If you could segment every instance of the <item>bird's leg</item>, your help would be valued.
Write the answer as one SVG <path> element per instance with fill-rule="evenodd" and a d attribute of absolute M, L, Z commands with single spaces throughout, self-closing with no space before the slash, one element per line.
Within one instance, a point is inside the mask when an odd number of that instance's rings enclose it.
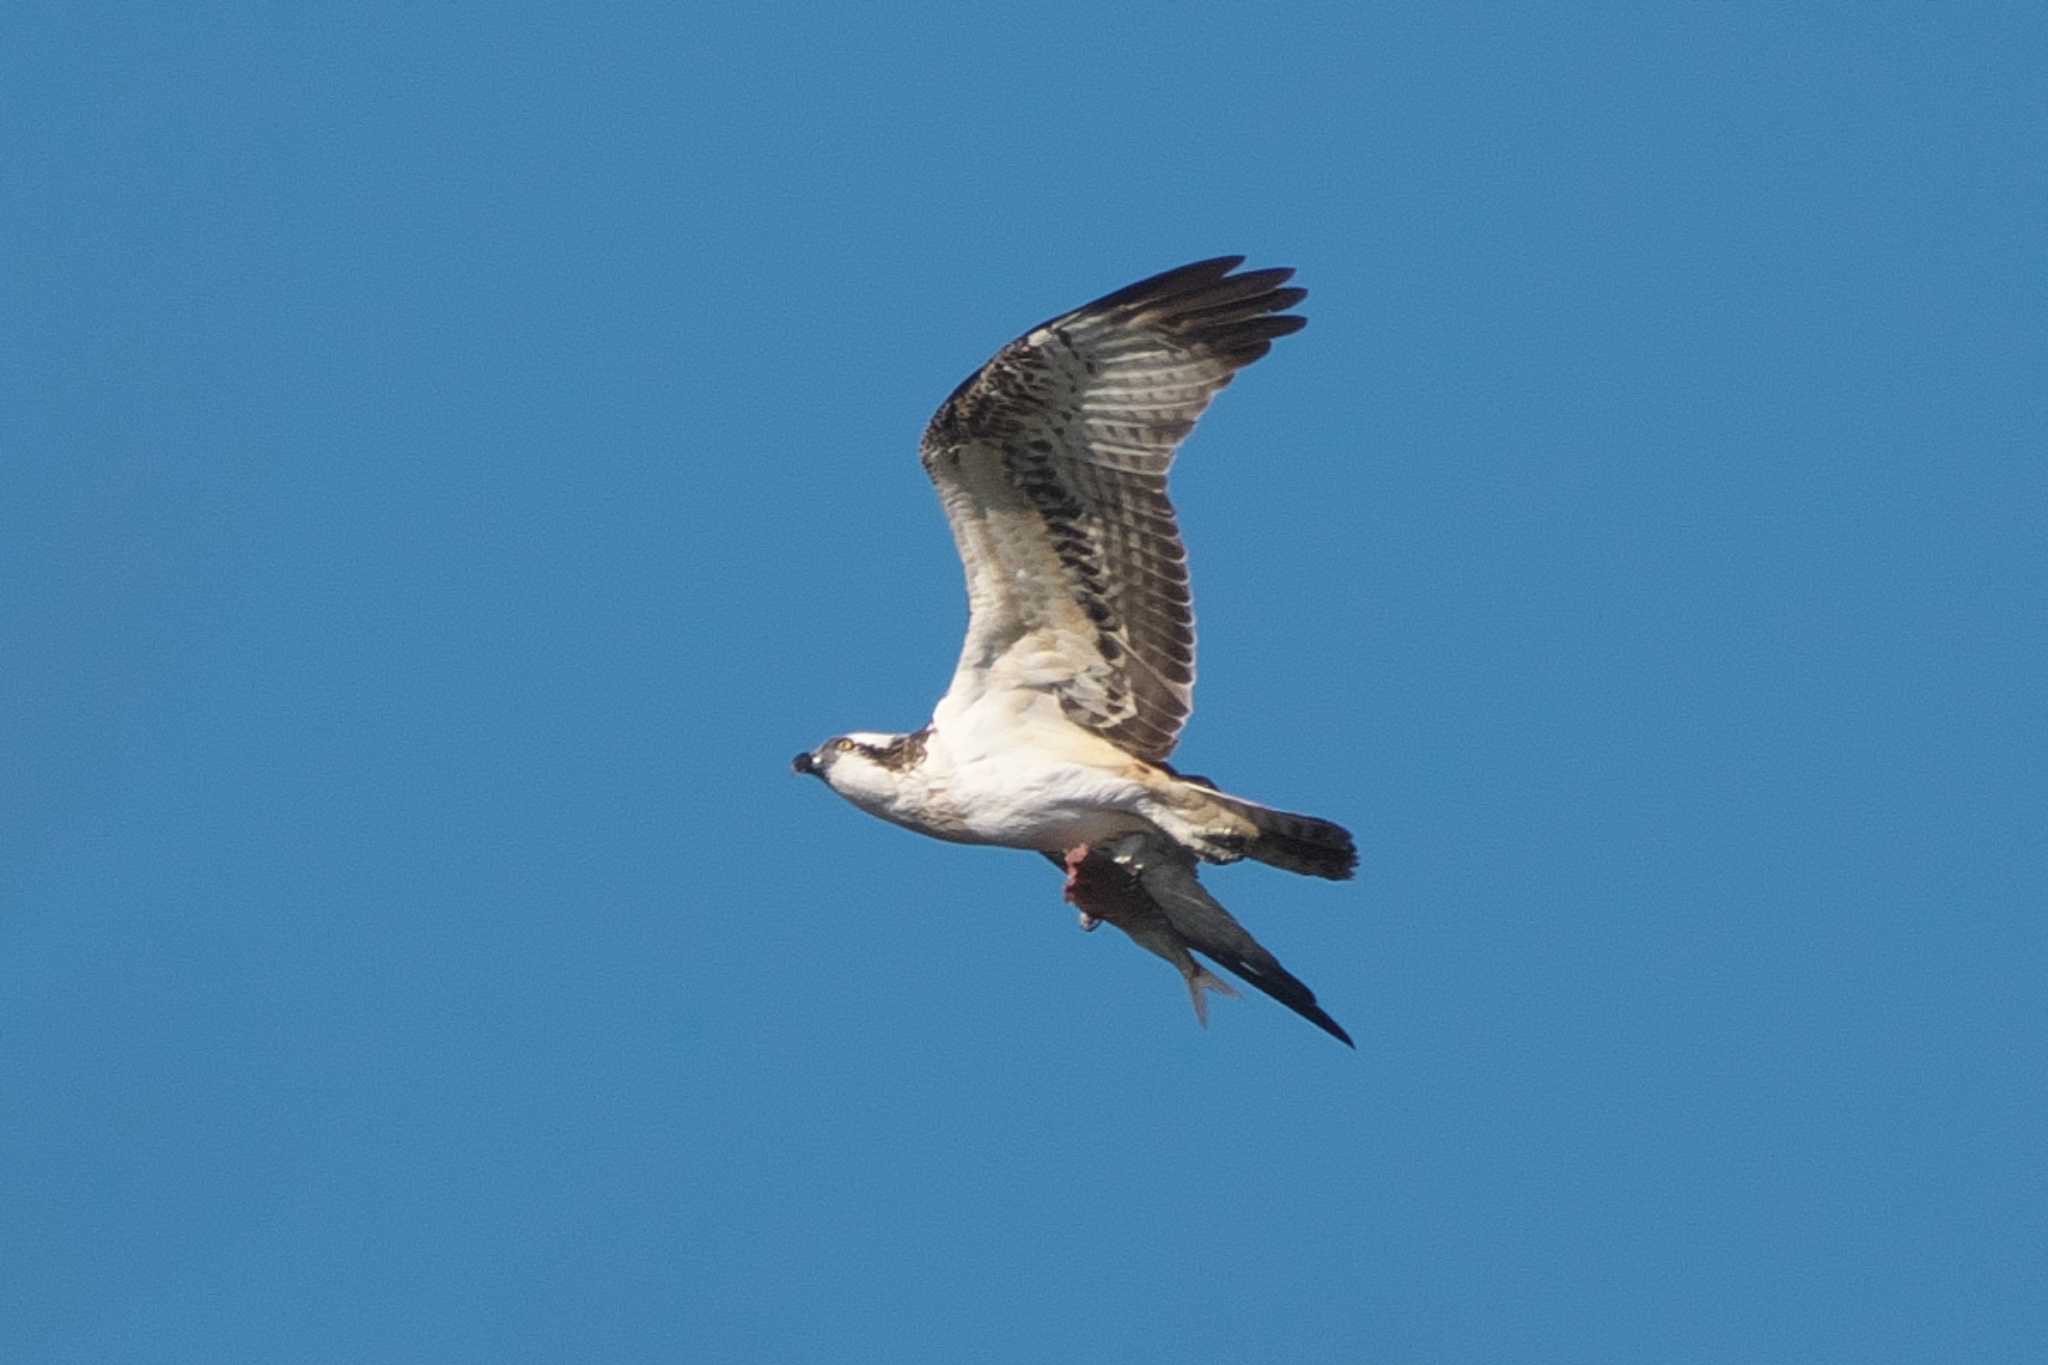
<path fill-rule="evenodd" d="M 1081 882 L 1081 870 L 1090 852 L 1089 846 L 1084 843 L 1066 852 L 1065 859 L 1067 877 L 1063 893 L 1064 899 L 1077 907 L 1079 926 L 1083 932 L 1091 932 L 1101 923 L 1100 919 L 1090 913 L 1082 900 L 1085 892 Z"/>
<path fill-rule="evenodd" d="M 1080 869 L 1085 862 L 1091 850 L 1088 844 L 1082 843 L 1067 851 L 1064 856 L 1064 865 L 1067 871 L 1066 894 L 1071 899 L 1079 878 Z"/>

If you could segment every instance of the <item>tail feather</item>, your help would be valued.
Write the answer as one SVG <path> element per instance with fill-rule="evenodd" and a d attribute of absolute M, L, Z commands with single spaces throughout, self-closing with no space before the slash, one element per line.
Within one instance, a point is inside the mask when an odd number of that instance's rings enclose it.
<path fill-rule="evenodd" d="M 1211 792 L 1211 799 L 1252 823 L 1259 833 L 1243 847 L 1244 856 L 1288 871 L 1335 880 L 1353 877 L 1359 859 L 1351 833 L 1333 822 L 1265 806 L 1223 793 Z"/>

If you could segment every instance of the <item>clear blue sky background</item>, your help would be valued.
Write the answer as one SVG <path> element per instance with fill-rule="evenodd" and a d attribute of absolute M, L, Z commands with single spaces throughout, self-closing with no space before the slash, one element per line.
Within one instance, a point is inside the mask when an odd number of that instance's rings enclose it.
<path fill-rule="evenodd" d="M 0 1357 L 9 1360 L 2019 1361 L 2048 1340 L 2048 850 L 2048 469 L 2048 22 L 2040 5 L 1100 6 L 713 11 L 691 6 L 12 6 L 0 46 L 5 268 L 0 274 Z M 1224 396 L 1178 470 L 1206 646 L 1188 766 L 1355 829 L 1363 875 L 1343 887 L 1232 867 L 1210 883 L 1359 1038 L 1353 1054 L 1257 996 L 1196 1027 L 1174 974 L 1112 932 L 1081 936 L 1040 859 L 916 840 L 788 774 L 788 755 L 842 729 L 917 726 L 948 675 L 965 616 L 956 561 L 913 449 L 935 402 L 1024 325 L 1152 271 L 1224 251 L 1300 268 L 1312 323 Z"/>

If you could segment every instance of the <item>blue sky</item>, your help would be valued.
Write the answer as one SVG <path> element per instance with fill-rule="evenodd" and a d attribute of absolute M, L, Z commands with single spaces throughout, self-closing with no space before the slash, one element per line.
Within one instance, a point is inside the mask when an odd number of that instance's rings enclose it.
<path fill-rule="evenodd" d="M 1091 6 L 720 11 L 681 6 L 17 7 L 4 24 L 0 322 L 0 1357 L 19 1360 L 2019 1361 L 2048 1336 L 2047 704 L 2047 25 L 2038 6 Z M 1256 995 L 1195 1026 L 1174 973 L 1112 932 L 1081 936 L 1040 859 L 916 840 L 789 776 L 788 755 L 842 729 L 915 727 L 946 681 L 965 616 L 956 562 L 913 449 L 950 386 L 1025 325 L 1147 273 L 1224 251 L 1299 268 L 1311 321 L 1217 403 L 1176 473 L 1206 651 L 1184 762 L 1248 794 L 1345 821 L 1365 855 L 1349 885 L 1222 868 L 1209 883 L 1359 1040 L 1353 1054 Z"/>

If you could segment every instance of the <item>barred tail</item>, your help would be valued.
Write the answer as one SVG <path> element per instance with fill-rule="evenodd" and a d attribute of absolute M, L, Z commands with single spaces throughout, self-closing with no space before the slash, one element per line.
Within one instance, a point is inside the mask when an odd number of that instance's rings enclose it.
<path fill-rule="evenodd" d="M 1211 798 L 1252 823 L 1259 833 L 1242 847 L 1244 856 L 1288 871 L 1335 880 L 1353 877 L 1359 859 L 1351 833 L 1335 823 L 1296 813 L 1274 809 L 1216 791 Z"/>

